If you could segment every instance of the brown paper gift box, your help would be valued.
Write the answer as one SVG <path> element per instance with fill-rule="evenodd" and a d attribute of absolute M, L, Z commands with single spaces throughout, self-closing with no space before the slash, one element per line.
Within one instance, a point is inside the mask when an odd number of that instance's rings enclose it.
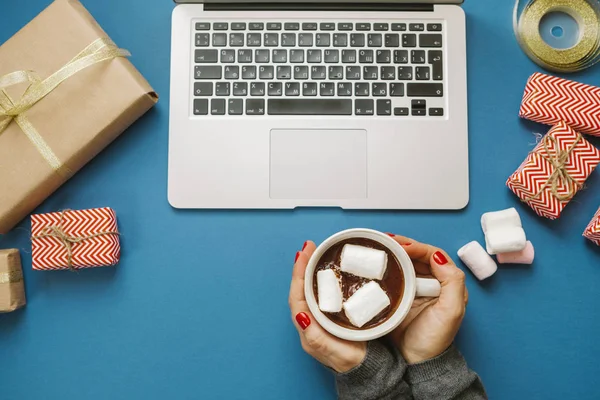
<path fill-rule="evenodd" d="M 80 169 L 156 103 L 158 97 L 146 80 L 126 58 L 121 57 L 93 65 L 72 76 L 24 113 L 34 127 L 63 164 L 75 173 Z M 78 0 L 56 0 L 21 30 L 0 47 L 0 76 L 22 70 L 31 70 L 36 72 L 42 80 L 56 72 L 95 40 L 108 36 Z M 57 173 L 43 157 L 17 124 L 13 120 L 0 135 L 0 234 L 8 232 L 68 179 Z M 16 103 L 28 86 L 20 84 L 9 88 L 7 92 Z"/>
<path fill-rule="evenodd" d="M 0 250 L 0 313 L 11 312 L 26 305 L 26 301 L 20 255 L 18 249 L 10 249 L 6 250 Z"/>

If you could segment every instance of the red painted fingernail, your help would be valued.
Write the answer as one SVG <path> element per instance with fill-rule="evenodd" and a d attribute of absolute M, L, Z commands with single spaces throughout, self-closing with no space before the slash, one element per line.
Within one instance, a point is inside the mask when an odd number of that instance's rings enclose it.
<path fill-rule="evenodd" d="M 439 265 L 444 265 L 448 263 L 448 259 L 446 257 L 442 252 L 438 251 L 432 255 L 435 262 Z"/>
<path fill-rule="evenodd" d="M 311 324 L 311 321 L 309 317 L 306 313 L 302 312 L 296 315 L 296 320 L 300 327 L 304 330 Z"/>
<path fill-rule="evenodd" d="M 406 243 L 402 244 L 402 246 L 407 247 L 412 245 L 412 243 L 408 242 L 410 243 Z"/>
<path fill-rule="evenodd" d="M 394 236 L 395 238 L 395 235 L 391 233 L 387 233 L 385 234 L 393 238 Z"/>
<path fill-rule="evenodd" d="M 301 253 L 302 252 L 297 252 L 295 257 L 295 261 L 293 262 L 297 262 L 298 259 Z"/>
<path fill-rule="evenodd" d="M 307 247 L 308 243 L 307 241 L 305 242 L 304 243 L 302 249 L 302 251 Z"/>

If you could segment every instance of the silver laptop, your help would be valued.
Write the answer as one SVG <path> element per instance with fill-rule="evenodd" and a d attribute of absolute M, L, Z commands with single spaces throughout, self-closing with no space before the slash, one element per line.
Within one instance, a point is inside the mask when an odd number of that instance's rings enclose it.
<path fill-rule="evenodd" d="M 335 206 L 347 209 L 461 209 L 469 200 L 465 15 L 457 0 L 367 1 L 225 1 L 179 1 L 172 15 L 172 43 L 168 198 L 176 208 L 293 208 L 307 206 Z"/>

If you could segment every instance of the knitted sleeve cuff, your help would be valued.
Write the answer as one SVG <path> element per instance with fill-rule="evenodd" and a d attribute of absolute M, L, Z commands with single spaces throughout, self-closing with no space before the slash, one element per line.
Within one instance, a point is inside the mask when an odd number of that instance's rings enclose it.
<path fill-rule="evenodd" d="M 453 344 L 442 354 L 432 359 L 408 366 L 407 375 L 407 380 L 409 384 L 417 384 L 421 382 L 428 381 L 446 374 L 450 372 L 457 373 L 467 369 L 466 363 L 463 357 Z"/>

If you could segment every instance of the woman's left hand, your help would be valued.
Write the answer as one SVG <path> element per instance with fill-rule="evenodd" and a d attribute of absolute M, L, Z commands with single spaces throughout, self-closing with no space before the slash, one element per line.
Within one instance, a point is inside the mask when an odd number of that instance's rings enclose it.
<path fill-rule="evenodd" d="M 335 337 L 327 332 L 319 325 L 310 312 L 306 301 L 304 287 L 305 283 L 304 276 L 307 265 L 316 248 L 313 242 L 309 241 L 304 244 L 303 250 L 297 253 L 293 271 L 289 297 L 289 304 L 294 324 L 297 328 L 304 351 L 323 364 L 340 373 L 346 372 L 361 364 L 366 356 L 367 343 L 361 342 L 350 342 Z"/>

